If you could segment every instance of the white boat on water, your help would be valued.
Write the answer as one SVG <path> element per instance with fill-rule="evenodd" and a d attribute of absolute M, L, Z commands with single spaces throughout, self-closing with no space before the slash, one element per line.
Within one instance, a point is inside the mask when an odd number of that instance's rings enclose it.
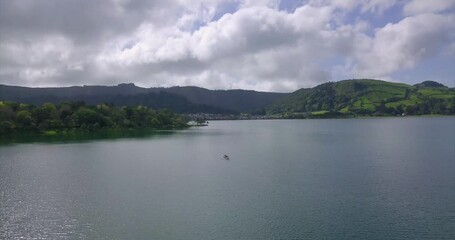
<path fill-rule="evenodd" d="M 192 126 L 208 126 L 208 121 L 201 121 L 203 122 L 199 121 L 189 121 L 187 124 L 187 125 Z"/>

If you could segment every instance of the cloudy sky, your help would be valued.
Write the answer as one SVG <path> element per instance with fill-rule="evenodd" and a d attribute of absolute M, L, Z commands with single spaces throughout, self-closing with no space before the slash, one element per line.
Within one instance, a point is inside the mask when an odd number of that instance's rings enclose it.
<path fill-rule="evenodd" d="M 150 87 L 195 85 L 211 89 L 247 89 L 288 92 L 303 87 L 311 87 L 324 82 L 355 78 L 374 78 L 414 84 L 426 80 L 433 80 L 455 87 L 455 0 L 222 0 L 13 0 L 0 0 L 0 84 L 29 86 L 114 85 L 125 82 L 132 82 L 139 86 Z"/>

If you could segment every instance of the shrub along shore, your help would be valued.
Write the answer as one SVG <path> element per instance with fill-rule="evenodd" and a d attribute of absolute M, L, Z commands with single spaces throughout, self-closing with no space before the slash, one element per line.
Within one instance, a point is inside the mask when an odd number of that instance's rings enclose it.
<path fill-rule="evenodd" d="M 85 105 L 85 102 L 67 102 L 59 104 L 47 103 L 40 106 L 20 103 L 0 101 L 0 135 L 25 134 L 35 134 L 54 135 L 84 133 L 103 131 L 145 130 L 164 130 L 179 129 L 187 127 L 186 121 L 182 116 L 167 110 L 155 110 L 142 106 L 129 107 L 129 106 L 119 107 L 107 104 L 100 104 L 92 106 Z"/>

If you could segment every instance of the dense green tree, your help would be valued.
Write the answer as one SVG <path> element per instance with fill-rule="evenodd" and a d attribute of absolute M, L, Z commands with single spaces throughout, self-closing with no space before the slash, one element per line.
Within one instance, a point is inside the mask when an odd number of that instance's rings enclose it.
<path fill-rule="evenodd" d="M 111 105 L 101 104 L 94 106 L 87 106 L 82 102 L 56 104 L 47 103 L 37 107 L 33 105 L 12 103 L 13 102 L 0 102 L 0 134 L 8 134 L 16 132 L 53 131 L 95 131 L 99 129 L 143 129 L 147 128 L 152 129 L 169 129 L 178 128 L 186 126 L 186 121 L 180 116 L 166 110 L 156 111 L 143 106 L 130 107 L 115 107 Z"/>
<path fill-rule="evenodd" d="M 21 110 L 16 113 L 16 122 L 18 127 L 22 129 L 28 130 L 29 129 L 33 129 L 36 127 L 35 122 L 31 114 L 28 110 Z"/>
<path fill-rule="evenodd" d="M 104 126 L 105 124 L 104 120 L 100 114 L 94 110 L 84 107 L 83 107 L 78 110 L 72 115 L 72 118 L 76 126 L 92 126 L 96 124 L 101 125 L 99 126 Z"/>
<path fill-rule="evenodd" d="M 9 121 L 0 121 L 0 135 L 4 135 L 13 133 L 15 129 L 15 126 L 13 122 Z"/>
<path fill-rule="evenodd" d="M 15 117 L 15 113 L 12 107 L 8 105 L 5 103 L 1 102 L 0 107 L 0 121 L 10 121 L 14 119 Z"/>

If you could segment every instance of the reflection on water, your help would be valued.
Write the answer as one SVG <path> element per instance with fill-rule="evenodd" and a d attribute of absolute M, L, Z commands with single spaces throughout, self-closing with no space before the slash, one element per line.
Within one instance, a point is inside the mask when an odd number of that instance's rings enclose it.
<path fill-rule="evenodd" d="M 175 134 L 174 133 L 179 130 L 116 130 L 112 131 L 83 132 L 77 133 L 71 133 L 48 136 L 40 134 L 20 134 L 5 136 L 0 136 L 0 146 L 5 145 L 19 143 L 65 143 L 84 142 L 100 140 L 111 140 L 115 139 L 136 138 L 147 138 L 159 136 L 163 136 Z"/>
<path fill-rule="evenodd" d="M 0 146 L 0 239 L 454 239 L 455 207 L 455 118 L 385 118 L 377 119 L 261 121 L 231 121 L 211 122 L 211 126 L 153 135 L 130 136 L 115 140 L 62 140 L 45 144 L 13 144 Z M 224 154 L 229 154 L 230 161 L 221 159 Z"/>

